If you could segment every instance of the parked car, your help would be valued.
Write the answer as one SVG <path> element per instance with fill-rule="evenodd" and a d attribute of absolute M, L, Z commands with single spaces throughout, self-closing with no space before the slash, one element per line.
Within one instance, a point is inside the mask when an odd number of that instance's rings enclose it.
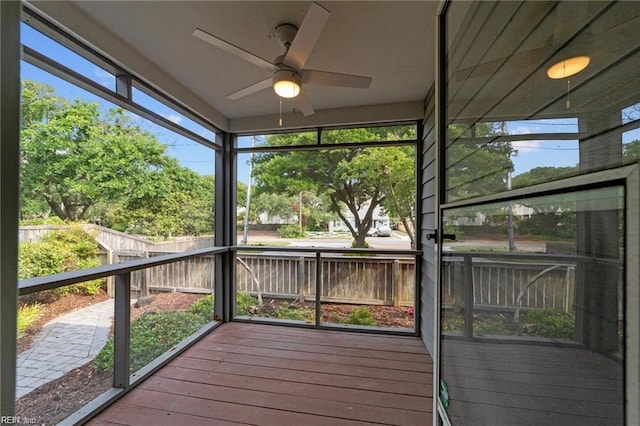
<path fill-rule="evenodd" d="M 366 236 L 381 237 L 391 237 L 392 231 L 390 227 L 389 226 L 385 226 L 383 225 L 371 230 L 370 229 Z"/>

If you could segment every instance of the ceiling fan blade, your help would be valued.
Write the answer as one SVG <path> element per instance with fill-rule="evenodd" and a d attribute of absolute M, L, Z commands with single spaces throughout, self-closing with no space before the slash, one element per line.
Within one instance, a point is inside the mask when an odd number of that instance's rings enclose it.
<path fill-rule="evenodd" d="M 306 62 L 318 39 L 331 13 L 317 3 L 312 2 L 295 37 L 283 60 L 284 64 L 297 70 L 301 70 Z"/>
<path fill-rule="evenodd" d="M 268 71 L 274 71 L 278 68 L 270 62 L 255 55 L 247 51 L 228 42 L 210 34 L 198 28 L 193 33 L 194 36 L 242 59 Z"/>
<path fill-rule="evenodd" d="M 268 88 L 272 87 L 272 78 L 270 77 L 266 79 L 253 84 L 231 94 L 226 97 L 227 99 L 232 100 L 236 100 L 246 96 Z"/>
<path fill-rule="evenodd" d="M 372 77 L 367 77 L 355 75 L 330 72 L 311 70 L 303 70 L 302 75 L 302 80 L 303 84 L 347 87 L 368 89 L 372 81 Z"/>
<path fill-rule="evenodd" d="M 294 106 L 302 112 L 304 116 L 309 116 L 314 114 L 314 110 L 310 100 L 303 89 L 298 95 L 298 96 L 294 98 Z"/>

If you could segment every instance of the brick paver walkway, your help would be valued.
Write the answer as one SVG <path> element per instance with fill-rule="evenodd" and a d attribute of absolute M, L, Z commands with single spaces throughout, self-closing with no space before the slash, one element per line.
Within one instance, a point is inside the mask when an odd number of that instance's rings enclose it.
<path fill-rule="evenodd" d="M 108 337 L 111 327 L 114 305 L 112 299 L 68 313 L 53 320 L 46 324 L 43 329 L 34 339 L 31 348 L 19 354 L 17 358 L 17 381 L 16 398 L 23 396 L 38 387 L 62 376 L 66 373 L 85 364 L 93 359 L 104 345 Z"/>

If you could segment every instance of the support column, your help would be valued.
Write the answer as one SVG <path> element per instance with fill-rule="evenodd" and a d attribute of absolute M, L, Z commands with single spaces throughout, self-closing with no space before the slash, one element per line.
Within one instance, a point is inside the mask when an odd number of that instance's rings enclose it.
<path fill-rule="evenodd" d="M 20 14 L 21 4 L 17 1 L 0 1 L 0 28 L 2 29 L 0 37 L 0 242 L 0 416 L 13 416 L 15 407 L 16 365 L 17 273 L 19 198 L 20 80 Z"/>
<path fill-rule="evenodd" d="M 225 133 L 219 136 L 219 142 L 224 149 L 216 151 L 215 172 L 215 246 L 228 246 L 236 244 L 236 175 L 237 177 L 235 155 L 232 148 L 235 143 L 231 134 Z M 222 253 L 215 256 L 215 304 L 214 308 L 216 320 L 226 322 L 231 321 L 233 302 L 232 297 L 235 293 L 235 253 Z"/>

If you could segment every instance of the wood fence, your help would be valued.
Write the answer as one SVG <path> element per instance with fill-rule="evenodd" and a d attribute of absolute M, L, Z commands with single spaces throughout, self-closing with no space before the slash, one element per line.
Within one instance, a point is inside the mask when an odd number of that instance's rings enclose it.
<path fill-rule="evenodd" d="M 462 257 L 444 257 L 442 294 L 444 307 L 464 306 L 465 296 L 471 297 L 475 308 L 503 309 L 511 311 L 517 307 L 561 310 L 567 312 L 574 312 L 576 283 L 575 274 L 576 265 L 569 263 L 557 263 L 527 262 L 524 254 L 523 260 L 505 261 L 501 260 L 474 258 L 472 265 L 472 274 L 468 275 L 466 269 L 471 262 L 471 256 L 466 263 Z M 469 284 L 466 277 L 470 277 L 472 289 L 466 288 Z"/>
<path fill-rule="evenodd" d="M 405 258 L 338 256 L 330 257 L 324 255 L 321 259 L 321 302 L 333 302 L 403 306 L 413 306 L 415 285 L 414 260 Z M 237 272 L 237 290 L 253 294 L 258 292 L 257 281 L 263 296 L 289 298 L 303 298 L 307 300 L 315 300 L 316 272 L 316 258 L 312 257 L 280 255 L 243 254 L 238 256 L 243 260 L 244 265 L 239 264 Z"/>
<path fill-rule="evenodd" d="M 210 247 L 214 245 L 214 236 L 190 237 L 178 237 L 171 240 L 155 242 L 142 237 L 128 234 L 97 225 L 87 224 L 82 227 L 88 234 L 95 238 L 98 243 L 107 251 L 156 251 L 179 252 L 194 249 Z M 54 231 L 69 229 L 69 225 L 45 225 L 41 226 L 21 226 L 19 229 L 19 242 L 39 242 L 43 236 Z"/>
<path fill-rule="evenodd" d="M 536 308 L 559 309 L 569 313 L 575 309 L 575 264 L 555 264 L 549 271 L 550 263 L 531 262 L 524 253 L 516 259 L 506 261 L 479 257 L 471 258 L 465 254 L 445 256 L 443 268 L 443 304 L 450 307 L 463 305 L 466 293 L 475 306 L 495 309 Z M 339 256 L 321 256 L 321 301 L 404 306 L 412 306 L 414 302 L 415 278 L 414 260 L 409 258 Z M 237 290 L 256 295 L 258 291 L 256 280 L 265 297 L 315 300 L 316 265 L 314 257 L 280 254 L 237 254 L 242 261 L 237 263 Z M 214 257 L 204 257 L 134 272 L 132 276 L 132 287 L 138 295 L 154 291 L 173 291 L 211 293 L 214 287 Z M 212 246 L 214 237 L 191 237 L 162 242 L 154 242 L 95 225 L 86 225 L 85 230 L 96 239 L 106 252 L 100 256 L 104 263 L 117 263 L 140 258 Z M 47 233 L 69 227 L 63 226 L 20 226 L 20 241 L 38 241 Z M 473 289 L 467 288 L 467 277 L 471 277 Z M 465 273 L 471 263 L 472 275 Z M 469 264 L 463 260 L 469 257 Z M 530 282 L 539 274 L 534 283 Z"/>

